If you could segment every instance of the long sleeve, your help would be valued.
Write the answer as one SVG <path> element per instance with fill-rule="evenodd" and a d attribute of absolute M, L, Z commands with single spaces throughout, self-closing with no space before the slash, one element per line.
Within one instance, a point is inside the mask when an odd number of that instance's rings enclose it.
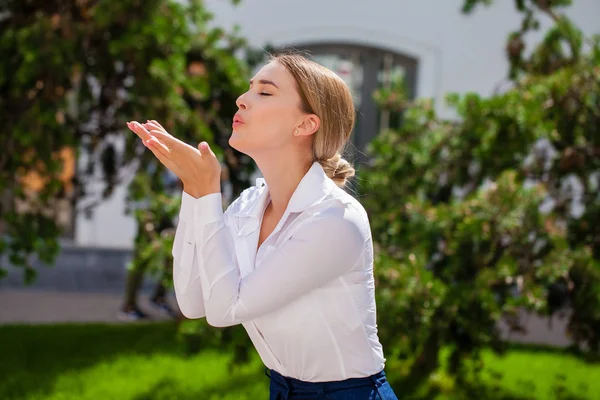
<path fill-rule="evenodd" d="M 245 278 L 241 278 L 231 233 L 225 224 L 220 192 L 193 200 L 193 223 L 194 241 L 183 240 L 183 252 L 195 253 L 196 257 L 188 256 L 186 262 L 190 263 L 191 276 L 188 291 L 194 291 L 194 304 L 202 302 L 195 296 L 203 296 L 207 320 L 212 326 L 229 326 L 248 321 L 282 307 L 306 293 L 320 287 L 354 268 L 362 254 L 370 237 L 369 226 L 353 208 L 332 208 L 323 211 L 301 227 L 284 243 L 270 251 Z M 193 311 L 198 315 L 199 305 Z"/>
<path fill-rule="evenodd" d="M 172 253 L 174 258 L 173 273 L 174 288 L 177 301 L 181 311 L 187 318 L 202 318 L 206 316 L 202 291 L 202 286 L 199 280 L 192 280 L 192 273 L 196 269 L 199 261 L 195 246 L 193 216 L 193 204 L 194 198 L 185 192 L 182 192 L 182 201 L 179 215 L 179 219 L 175 234 Z"/>

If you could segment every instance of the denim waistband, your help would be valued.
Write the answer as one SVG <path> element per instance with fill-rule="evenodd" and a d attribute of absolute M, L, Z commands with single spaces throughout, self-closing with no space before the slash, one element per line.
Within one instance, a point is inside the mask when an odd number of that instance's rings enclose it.
<path fill-rule="evenodd" d="M 265 373 L 270 379 L 275 381 L 290 391 L 312 392 L 321 393 L 329 393 L 341 390 L 367 386 L 378 388 L 386 382 L 386 376 L 384 370 L 368 377 L 356 378 L 351 378 L 340 381 L 316 382 L 308 382 L 284 376 L 272 369 L 265 368 Z"/>

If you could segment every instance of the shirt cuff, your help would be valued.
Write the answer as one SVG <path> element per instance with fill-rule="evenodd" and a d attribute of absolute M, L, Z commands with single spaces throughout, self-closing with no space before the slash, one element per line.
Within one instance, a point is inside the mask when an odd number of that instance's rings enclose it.
<path fill-rule="evenodd" d="M 179 219 L 187 222 L 191 222 L 194 216 L 194 203 L 197 199 L 192 196 L 186 192 L 182 191 L 181 201 L 181 205 L 179 215 Z"/>
<path fill-rule="evenodd" d="M 222 196 L 221 192 L 217 192 L 197 198 L 187 195 L 192 199 L 189 203 L 193 204 L 194 223 L 196 228 L 215 222 L 222 220 L 224 215 L 223 210 Z"/>

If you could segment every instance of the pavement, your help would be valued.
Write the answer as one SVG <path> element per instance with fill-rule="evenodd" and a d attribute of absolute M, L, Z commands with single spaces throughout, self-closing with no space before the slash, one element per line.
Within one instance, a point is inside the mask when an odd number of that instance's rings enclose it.
<path fill-rule="evenodd" d="M 7 265 L 6 260 L 0 259 L 0 263 L 9 273 L 0 280 L 0 324 L 28 323 L 90 322 L 120 323 L 117 315 L 124 297 L 127 274 L 127 264 L 133 254 L 128 249 L 110 249 L 65 245 L 53 266 L 46 265 L 33 259 L 33 266 L 37 273 L 37 277 L 31 285 L 25 285 L 23 278 L 23 269 Z M 145 277 L 138 294 L 138 305 L 143 312 L 148 314 L 151 320 L 163 320 L 169 318 L 150 303 L 149 298 L 156 283 L 155 279 L 149 275 Z M 172 290 L 168 297 L 169 304 L 177 311 L 177 303 Z"/>
<path fill-rule="evenodd" d="M 23 282 L 22 269 L 9 267 L 7 276 L 0 280 L 0 324 L 29 323 L 89 322 L 116 323 L 121 322 L 117 315 L 122 302 L 127 273 L 126 266 L 132 252 L 124 250 L 73 247 L 64 247 L 54 267 L 44 266 L 38 263 L 34 265 L 38 275 L 33 285 L 26 286 Z M 567 334 L 568 313 L 550 318 L 522 312 L 521 317 L 527 331 L 523 333 L 510 332 L 505 322 L 500 322 L 498 326 L 504 339 L 514 342 L 534 343 L 558 346 L 568 346 L 571 341 Z M 164 320 L 169 318 L 151 305 L 149 298 L 155 283 L 152 277 L 146 276 L 138 295 L 138 306 L 153 320 Z M 168 297 L 169 304 L 177 310 L 177 302 L 172 291 Z"/>
<path fill-rule="evenodd" d="M 0 324 L 9 324 L 22 323 L 35 324 L 68 322 L 87 323 L 93 322 L 108 323 L 123 323 L 117 316 L 123 298 L 122 294 L 110 293 L 67 292 L 43 290 L 25 290 L 3 289 L 0 293 Z M 138 300 L 138 304 L 142 311 L 148 314 L 149 320 L 156 321 L 171 319 L 150 303 L 148 293 L 141 293 Z M 169 296 L 169 304 L 177 310 L 176 302 L 173 296 Z"/>
<path fill-rule="evenodd" d="M 24 289 L 19 290 L 11 289 L 0 289 L 0 325 L 17 323 L 36 324 L 69 322 L 84 323 L 124 323 L 116 316 L 123 298 L 121 293 L 78 292 Z M 555 317 L 551 319 L 530 314 L 522 313 L 521 317 L 527 330 L 527 333 L 509 333 L 506 323 L 500 323 L 499 327 L 503 338 L 512 342 L 533 343 L 555 346 L 568 346 L 571 342 L 566 334 L 566 328 L 568 321 L 568 315 Z M 138 306 L 147 313 L 152 321 L 168 320 L 170 318 L 158 310 L 149 302 L 149 291 L 143 291 L 138 297 Z M 178 309 L 175 297 L 171 294 L 168 298 L 169 304 Z"/>

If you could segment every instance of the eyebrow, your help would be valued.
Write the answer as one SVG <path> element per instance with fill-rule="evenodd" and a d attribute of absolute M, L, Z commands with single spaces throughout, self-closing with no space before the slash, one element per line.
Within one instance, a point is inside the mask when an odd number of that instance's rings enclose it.
<path fill-rule="evenodd" d="M 257 81 L 261 84 L 265 84 L 274 86 L 275 88 L 279 89 L 279 88 L 273 81 L 261 79 L 261 80 Z M 252 85 L 254 81 L 252 80 L 249 81 L 250 85 Z"/>

